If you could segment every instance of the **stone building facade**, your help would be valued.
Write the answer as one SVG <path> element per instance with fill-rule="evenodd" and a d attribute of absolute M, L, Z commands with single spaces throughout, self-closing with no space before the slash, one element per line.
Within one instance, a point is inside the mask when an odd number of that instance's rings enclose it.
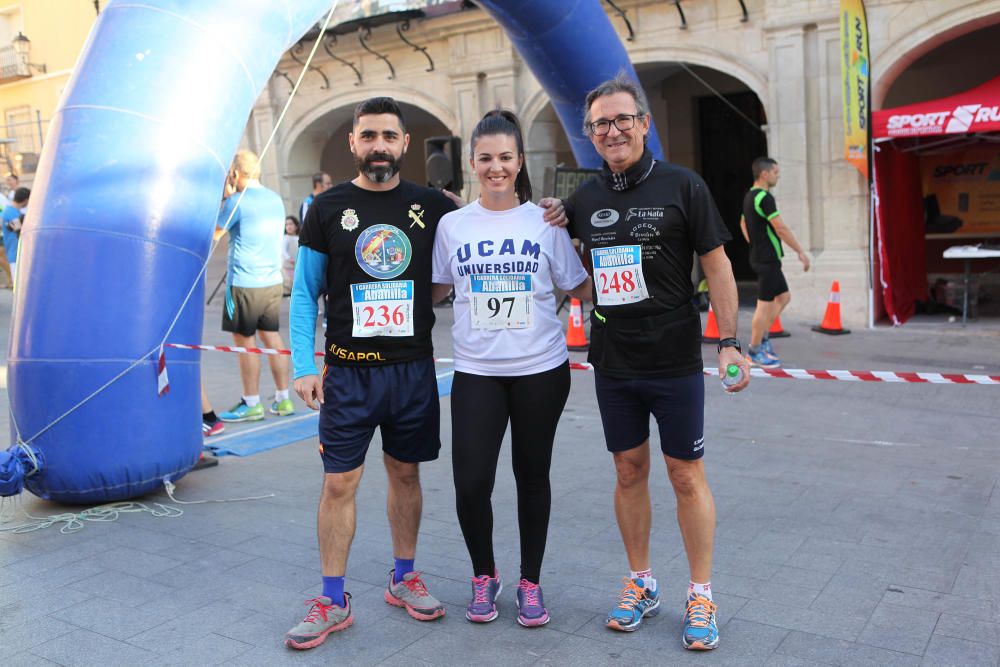
<path fill-rule="evenodd" d="M 814 269 L 805 275 L 796 261 L 785 262 L 793 297 L 790 316 L 820 319 L 832 280 L 840 280 L 845 327 L 863 327 L 869 322 L 870 284 L 868 190 L 865 179 L 843 159 L 843 143 L 838 2 L 832 0 L 686 0 L 677 4 L 660 0 L 617 0 L 624 18 L 606 4 L 648 94 L 667 158 L 704 174 L 730 226 L 738 224 L 738 197 L 750 185 L 749 162 L 755 151 L 768 153 L 782 164 L 782 179 L 775 192 L 782 215 L 814 257 Z M 404 177 L 423 181 L 423 140 L 429 136 L 454 135 L 466 138 L 484 111 L 499 105 L 515 110 L 524 121 L 529 171 L 539 193 L 545 168 L 561 163 L 575 165 L 563 132 L 546 95 L 502 31 L 484 11 L 473 8 L 446 16 L 413 21 L 403 33 L 390 24 L 373 28 L 363 44 L 355 32 L 324 41 L 288 109 L 265 161 L 265 181 L 281 193 L 292 212 L 310 189 L 310 174 L 322 168 L 342 180 L 355 172 L 346 145 L 353 105 L 372 95 L 391 95 L 405 104 L 412 140 Z M 971 87 L 1000 74 L 1000 0 L 867 0 L 875 109 L 940 97 Z M 243 142 L 258 151 L 271 135 L 313 41 L 287 53 L 253 110 Z M 475 196 L 467 166 L 465 196 Z M 740 279 L 751 279 L 734 257 Z"/>

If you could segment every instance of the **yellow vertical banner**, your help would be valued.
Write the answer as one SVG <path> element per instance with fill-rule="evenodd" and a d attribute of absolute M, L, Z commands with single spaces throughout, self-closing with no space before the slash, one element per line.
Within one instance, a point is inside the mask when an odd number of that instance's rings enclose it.
<path fill-rule="evenodd" d="M 870 86 L 870 64 L 866 15 L 863 0 L 841 0 L 840 7 L 842 63 L 843 110 L 845 137 L 845 158 L 867 178 L 869 174 Z"/>

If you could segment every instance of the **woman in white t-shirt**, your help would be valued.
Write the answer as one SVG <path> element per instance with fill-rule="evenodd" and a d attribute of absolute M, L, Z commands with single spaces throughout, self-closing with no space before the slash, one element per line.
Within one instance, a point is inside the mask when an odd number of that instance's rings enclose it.
<path fill-rule="evenodd" d="M 567 348 L 553 290 L 557 287 L 580 299 L 590 299 L 591 282 L 565 229 L 544 223 L 542 209 L 531 202 L 531 188 L 524 162 L 523 138 L 517 118 L 511 112 L 498 110 L 488 113 L 475 127 L 471 140 L 471 164 L 480 183 L 480 200 L 444 216 L 437 227 L 433 259 L 434 298 L 441 301 L 454 288 L 454 344 L 455 372 L 451 396 L 452 410 L 453 466 L 458 516 L 473 565 L 472 598 L 465 615 L 473 622 L 487 622 L 497 618 L 496 602 L 501 586 L 493 555 L 491 501 L 500 447 L 509 420 L 511 425 L 513 466 L 517 487 L 521 551 L 521 577 L 517 592 L 518 622 L 525 626 L 542 626 L 550 620 L 538 585 L 551 505 L 549 474 L 555 431 L 570 389 Z"/>
<path fill-rule="evenodd" d="M 295 272 L 295 261 L 298 253 L 300 224 L 298 219 L 294 216 L 287 216 L 285 219 L 285 234 L 282 239 L 282 261 L 284 292 L 285 296 L 291 295 L 290 294 Z"/>

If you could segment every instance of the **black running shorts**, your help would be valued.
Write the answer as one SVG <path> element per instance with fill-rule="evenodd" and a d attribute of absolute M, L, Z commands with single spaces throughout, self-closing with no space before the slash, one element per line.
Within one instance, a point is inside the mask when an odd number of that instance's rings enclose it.
<path fill-rule="evenodd" d="M 789 289 L 781 268 L 781 263 L 777 263 L 754 264 L 752 266 L 758 277 L 758 298 L 760 301 L 771 302 L 779 295 L 789 291 Z"/>
<path fill-rule="evenodd" d="M 227 285 L 222 321 L 222 330 L 249 337 L 254 335 L 258 331 L 277 332 L 279 328 L 280 307 L 283 294 L 283 287 L 280 283 L 272 286 L 260 288 L 246 288 Z"/>

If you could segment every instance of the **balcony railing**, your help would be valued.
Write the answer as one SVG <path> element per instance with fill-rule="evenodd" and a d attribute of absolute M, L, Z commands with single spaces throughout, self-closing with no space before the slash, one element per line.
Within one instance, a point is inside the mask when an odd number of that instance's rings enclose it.
<path fill-rule="evenodd" d="M 5 83 L 16 80 L 26 78 L 31 76 L 26 57 L 17 53 L 13 45 L 0 47 L 0 83 Z"/>
<path fill-rule="evenodd" d="M 22 174 L 32 173 L 36 170 L 46 131 L 49 121 L 42 119 L 40 111 L 26 106 L 24 112 L 17 115 L 25 120 L 17 121 L 8 112 L 7 123 L 0 122 L 0 173 L 12 172 Z"/>

